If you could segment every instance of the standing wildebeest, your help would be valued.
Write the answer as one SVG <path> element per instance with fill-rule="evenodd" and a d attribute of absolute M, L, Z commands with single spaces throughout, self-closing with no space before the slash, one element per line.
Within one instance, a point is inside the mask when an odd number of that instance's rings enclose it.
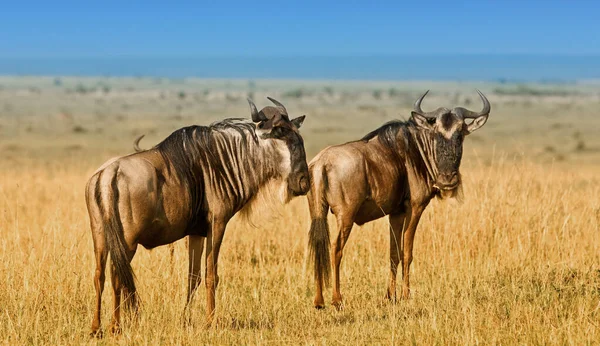
<path fill-rule="evenodd" d="M 192 126 L 179 129 L 150 150 L 110 160 L 95 173 L 87 184 L 86 198 L 94 243 L 97 267 L 95 272 L 96 306 L 91 333 L 98 334 L 100 326 L 101 297 L 105 279 L 104 271 L 108 252 L 112 260 L 111 276 L 115 298 L 110 331 L 119 332 L 121 295 L 123 290 L 125 302 L 136 308 L 136 288 L 130 263 L 139 244 L 151 248 L 170 243 L 189 235 L 189 279 L 186 309 L 201 280 L 200 266 L 204 240 L 206 238 L 205 284 L 207 289 L 207 323 L 211 322 L 215 307 L 215 290 L 218 284 L 217 263 L 220 248 L 227 222 L 254 199 L 260 190 L 275 186 L 284 203 L 294 196 L 306 194 L 310 186 L 303 140 L 298 131 L 304 120 L 305 115 L 289 121 L 285 106 L 269 98 L 277 107 L 267 106 L 259 112 L 249 99 L 252 119 L 227 119 L 208 126 Z"/>
<path fill-rule="evenodd" d="M 461 180 L 459 171 L 464 137 L 486 124 L 490 111 L 490 104 L 484 95 L 478 91 L 484 105 L 483 110 L 478 113 L 459 107 L 453 109 L 441 108 L 431 112 L 421 111 L 421 103 L 427 92 L 416 101 L 411 119 L 405 122 L 393 121 L 368 134 L 360 140 L 324 149 L 309 164 L 311 187 L 307 197 L 312 221 L 309 236 L 309 248 L 314 266 L 316 286 L 315 308 L 324 308 L 323 285 L 328 283 L 330 270 L 329 235 L 327 216 L 329 209 L 336 217 L 339 232 L 334 251 L 334 274 L 333 305 L 342 308 L 342 297 L 340 293 L 339 272 L 343 250 L 354 223 L 361 225 L 389 214 L 390 232 L 390 251 L 391 273 L 387 296 L 391 300 L 396 299 L 396 275 L 399 262 L 402 255 L 403 298 L 409 298 L 409 270 L 412 259 L 413 240 L 420 217 L 431 199 L 436 195 L 442 198 L 454 197 L 460 192 Z M 475 120 L 467 123 L 467 119 Z"/>

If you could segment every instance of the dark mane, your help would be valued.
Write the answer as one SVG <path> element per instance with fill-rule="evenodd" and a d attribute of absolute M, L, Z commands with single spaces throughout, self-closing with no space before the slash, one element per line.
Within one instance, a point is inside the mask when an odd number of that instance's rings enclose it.
<path fill-rule="evenodd" d="M 248 160 L 239 160 L 235 153 L 245 156 L 251 146 L 258 142 L 255 124 L 249 120 L 237 118 L 230 118 L 212 124 L 208 126 L 188 126 L 175 131 L 153 148 L 159 152 L 166 164 L 169 174 L 173 171 L 180 181 L 188 189 L 191 205 L 191 214 L 188 228 L 192 231 L 199 226 L 204 226 L 203 204 L 205 199 L 204 175 L 206 170 L 210 170 L 213 184 L 222 191 L 228 191 L 233 199 L 240 191 L 232 191 L 232 185 L 228 177 L 228 171 L 235 168 L 240 169 L 239 165 L 247 166 L 252 163 Z M 229 154 L 234 153 L 234 157 L 228 154 L 226 163 L 221 157 L 222 152 Z"/>
<path fill-rule="evenodd" d="M 398 120 L 392 120 L 365 135 L 361 140 L 367 142 L 373 138 L 377 137 L 380 142 L 388 147 L 393 148 L 395 147 L 396 140 L 399 130 L 414 126 L 414 122 L 411 120 L 404 121 Z"/>
<path fill-rule="evenodd" d="M 209 127 L 214 130 L 221 130 L 232 129 L 236 131 L 241 134 L 244 141 L 248 140 L 247 135 L 251 135 L 254 142 L 258 142 L 258 138 L 255 131 L 256 129 L 256 125 L 248 119 L 242 118 L 228 118 L 223 120 L 212 123 Z"/>

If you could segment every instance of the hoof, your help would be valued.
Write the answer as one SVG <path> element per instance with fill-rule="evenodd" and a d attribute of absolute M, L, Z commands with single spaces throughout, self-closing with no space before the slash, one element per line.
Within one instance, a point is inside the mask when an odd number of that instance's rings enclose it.
<path fill-rule="evenodd" d="M 315 309 L 320 310 L 324 309 L 325 307 L 324 301 L 322 297 L 314 300 L 313 304 L 315 308 Z"/>
<path fill-rule="evenodd" d="M 213 326 L 214 318 L 212 317 L 205 319 L 204 324 L 204 329 L 209 329 Z"/>
<path fill-rule="evenodd" d="M 392 293 L 391 295 L 389 291 L 388 291 L 385 296 L 385 300 L 389 301 L 391 303 L 396 303 L 397 301 L 397 297 L 394 291 L 393 295 Z"/>
<path fill-rule="evenodd" d="M 185 315 L 182 319 L 182 326 L 185 328 L 190 328 L 194 327 L 191 317 L 185 317 Z"/>
<path fill-rule="evenodd" d="M 96 330 L 92 330 L 91 334 L 90 332 L 90 337 L 92 338 L 101 339 L 103 338 L 103 334 L 102 330 L 98 330 L 100 329 Z"/>
<path fill-rule="evenodd" d="M 333 301 L 332 304 L 335 308 L 338 311 L 342 311 L 344 309 L 344 305 L 342 300 L 338 300 L 340 301 Z"/>
<path fill-rule="evenodd" d="M 111 325 L 109 328 L 109 332 L 113 335 L 118 335 L 122 333 L 122 330 L 120 326 L 118 325 Z"/>

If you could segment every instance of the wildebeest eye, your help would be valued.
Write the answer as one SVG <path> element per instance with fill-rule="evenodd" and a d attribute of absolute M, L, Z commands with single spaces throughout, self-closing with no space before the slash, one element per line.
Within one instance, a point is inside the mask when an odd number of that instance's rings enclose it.
<path fill-rule="evenodd" d="M 433 125 L 436 123 L 436 118 L 427 118 L 427 120 L 428 124 Z"/>

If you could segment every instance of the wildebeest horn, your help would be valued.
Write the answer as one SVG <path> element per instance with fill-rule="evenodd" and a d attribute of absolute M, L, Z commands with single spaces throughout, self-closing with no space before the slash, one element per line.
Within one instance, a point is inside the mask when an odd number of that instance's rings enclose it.
<path fill-rule="evenodd" d="M 282 108 L 285 112 L 287 115 L 287 111 L 285 107 L 285 106 L 278 101 L 270 97 L 267 97 L 269 100 L 277 106 Z"/>
<path fill-rule="evenodd" d="M 482 111 L 478 113 L 468 110 L 463 111 L 463 117 L 466 118 L 473 118 L 471 119 L 477 118 L 484 115 L 488 115 L 489 114 L 491 110 L 491 106 L 488 100 L 485 96 L 481 91 L 476 89 L 476 90 L 480 97 L 484 105 Z"/>
<path fill-rule="evenodd" d="M 257 110 L 256 106 L 250 98 L 247 99 L 251 110 L 251 117 L 253 122 L 257 122 L 269 120 L 263 115 L 265 114 L 259 114 L 258 110 Z"/>
<path fill-rule="evenodd" d="M 428 90 L 418 99 L 417 100 L 414 105 L 414 111 L 420 114 L 421 115 L 428 117 L 432 117 L 427 115 L 429 114 L 421 109 L 421 103 L 425 96 L 428 94 L 429 90 Z"/>

